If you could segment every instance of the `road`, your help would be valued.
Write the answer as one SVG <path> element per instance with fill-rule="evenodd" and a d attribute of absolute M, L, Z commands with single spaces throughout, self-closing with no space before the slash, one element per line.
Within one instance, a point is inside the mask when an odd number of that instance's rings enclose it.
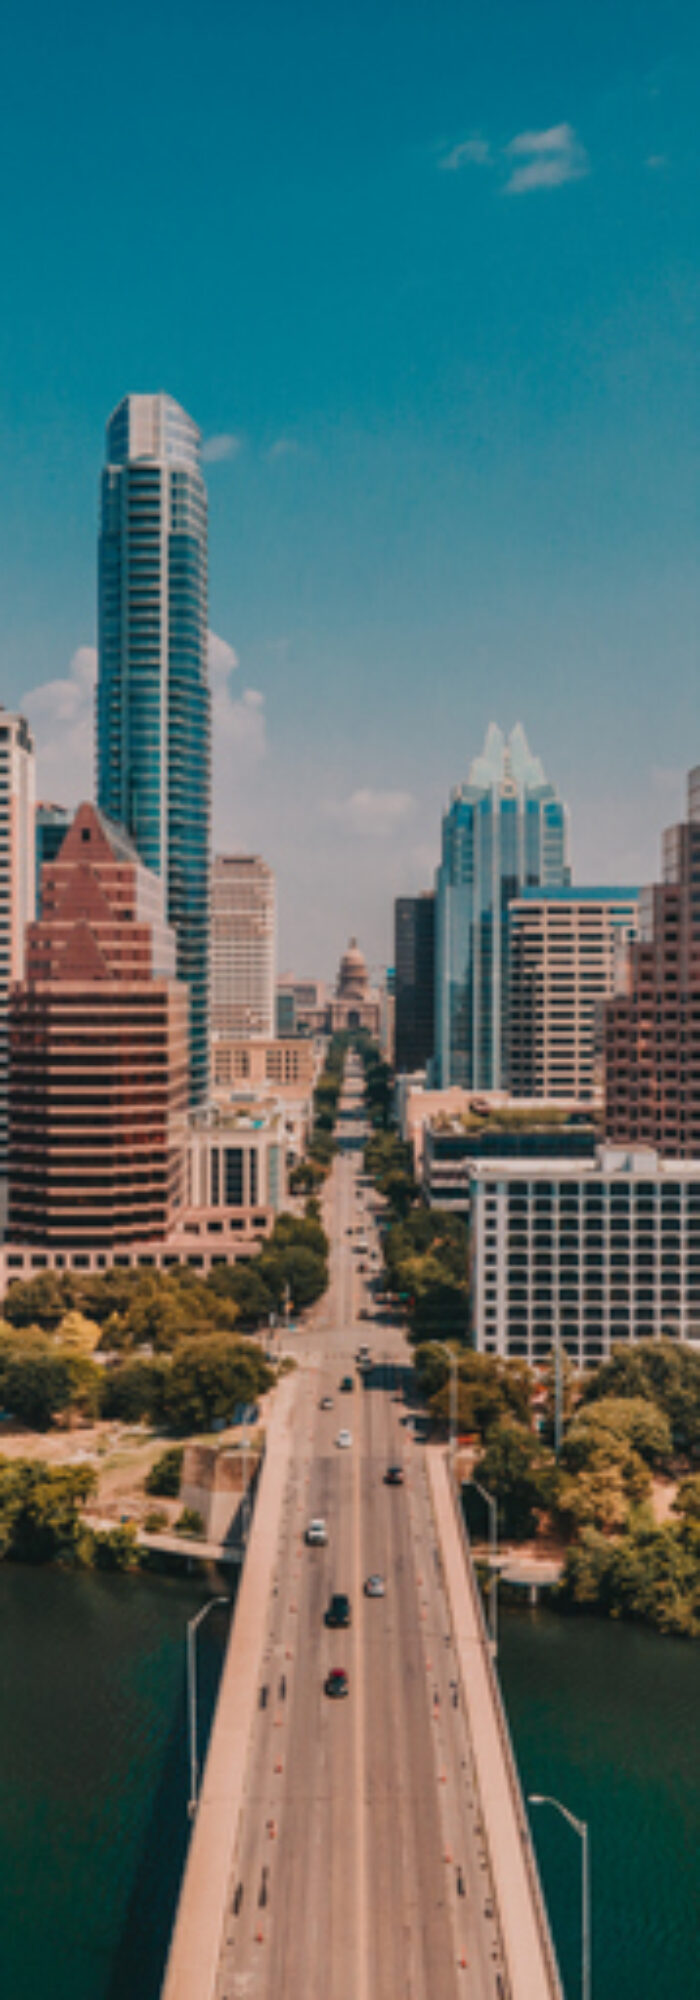
<path fill-rule="evenodd" d="M 341 1147 L 326 1195 L 326 1222 L 331 1238 L 331 1282 L 321 1309 L 295 1342 L 301 1372 L 297 1446 L 286 1493 L 239 1844 L 222 1942 L 216 2000 L 404 2000 L 503 1999 L 502 1960 L 445 1600 L 421 1446 L 413 1442 L 400 1389 L 405 1346 L 399 1330 L 357 1321 L 358 1308 L 368 1300 L 352 1229 L 377 1242 L 370 1192 L 360 1186 L 360 1076 L 351 1063 L 343 1103 Z M 333 1590 L 349 1593 L 353 1624 L 348 1631 L 327 1631 L 323 1615 Z M 324 1694 L 325 1675 L 338 1665 L 349 1672 L 349 1696 L 335 1701 Z M 355 1348 L 365 1339 L 377 1364 L 364 1387 L 354 1366 Z M 316 1514 L 328 1523 L 328 1546 L 308 1549 L 303 1532 Z M 383 1599 L 364 1596 L 364 1579 L 376 1570 L 387 1582 Z M 390 1488 L 383 1477 L 390 1462 L 404 1465 L 404 1485 Z M 353 1433 L 350 1450 L 335 1443 L 342 1425 Z M 340 1392 L 340 1378 L 353 1375 L 353 1393 Z M 324 1394 L 334 1397 L 331 1412 L 318 1407 Z"/>

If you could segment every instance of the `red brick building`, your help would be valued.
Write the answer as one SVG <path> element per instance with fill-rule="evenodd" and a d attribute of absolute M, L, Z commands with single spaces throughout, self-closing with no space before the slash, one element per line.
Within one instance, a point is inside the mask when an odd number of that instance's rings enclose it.
<path fill-rule="evenodd" d="M 88 1249 L 166 1236 L 181 1208 L 184 1192 L 184 1144 L 188 1083 L 188 989 L 175 978 L 175 936 L 164 921 L 160 881 L 143 866 L 128 836 L 87 803 L 80 807 L 56 859 L 42 870 L 42 920 L 27 927 L 25 978 L 12 989 L 10 999 L 9 1237 L 13 1242 Z"/>
<path fill-rule="evenodd" d="M 649 1144 L 668 1157 L 700 1158 L 700 766 L 688 774 L 688 820 L 666 831 L 663 841 L 663 881 L 642 893 L 639 904 L 639 935 L 628 951 L 625 989 L 607 1002 L 605 1018 L 605 1103 L 607 1136 L 615 1142 Z"/>

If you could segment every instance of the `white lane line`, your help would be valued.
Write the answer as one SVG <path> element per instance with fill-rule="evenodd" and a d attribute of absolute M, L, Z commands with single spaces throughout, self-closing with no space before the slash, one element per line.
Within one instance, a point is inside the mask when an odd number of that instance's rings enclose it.
<path fill-rule="evenodd" d="M 360 1446 L 359 1409 L 356 1422 L 353 1473 L 355 1616 L 354 1635 L 356 1716 L 355 1745 L 356 1841 L 357 1957 L 357 2000 L 369 2000 L 367 1878 L 365 1792 L 365 1761 L 366 1755 L 364 1685 L 361 1638 L 364 1610 L 362 1583 L 361 1514 L 361 1484 L 362 1456 Z"/>

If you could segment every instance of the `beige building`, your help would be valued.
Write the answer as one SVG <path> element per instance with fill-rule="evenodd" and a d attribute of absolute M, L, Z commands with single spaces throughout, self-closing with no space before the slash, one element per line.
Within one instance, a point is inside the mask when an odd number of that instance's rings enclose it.
<path fill-rule="evenodd" d="M 276 886 L 273 870 L 257 855 L 220 855 L 215 858 L 212 869 L 211 924 L 211 1023 L 213 1035 L 243 1039 L 253 1036 L 275 1037 L 276 943 Z"/>
<path fill-rule="evenodd" d="M 213 1083 L 215 1091 L 243 1086 L 258 1090 L 271 1086 L 279 1093 L 289 1091 L 294 1095 L 311 1094 L 322 1063 L 322 1045 L 317 1038 L 237 1039 L 221 1037 L 214 1040 L 212 1055 Z"/>
<path fill-rule="evenodd" d="M 509 905 L 508 1063 L 510 1092 L 516 1098 L 592 1101 L 596 1094 L 595 1057 L 596 1015 L 614 988 L 621 940 L 636 935 L 638 890 L 625 888 L 567 888 L 526 891 Z"/>
<path fill-rule="evenodd" d="M 11 983 L 23 979 L 25 963 L 25 926 L 34 919 L 36 886 L 35 871 L 35 758 L 33 738 L 24 717 L 7 712 L 0 704 L 0 1179 L 7 1175 L 8 1121 L 8 996 Z"/>

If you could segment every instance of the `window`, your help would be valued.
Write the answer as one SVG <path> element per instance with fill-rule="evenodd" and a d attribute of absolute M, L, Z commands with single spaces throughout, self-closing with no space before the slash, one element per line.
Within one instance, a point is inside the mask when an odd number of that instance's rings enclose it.
<path fill-rule="evenodd" d="M 232 1207 L 240 1207 L 243 1203 L 243 1148 L 225 1148 L 224 1158 L 225 1168 L 225 1197 L 226 1205 Z"/>

